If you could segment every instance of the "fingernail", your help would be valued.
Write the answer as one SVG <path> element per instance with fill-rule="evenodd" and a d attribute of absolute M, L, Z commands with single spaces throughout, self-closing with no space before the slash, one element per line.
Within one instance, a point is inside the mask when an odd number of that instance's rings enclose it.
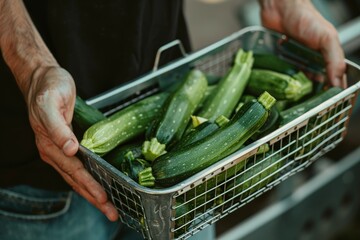
<path fill-rule="evenodd" d="M 333 79 L 333 85 L 339 87 L 341 87 L 341 83 L 340 79 L 336 77 L 336 78 Z"/>
<path fill-rule="evenodd" d="M 106 205 L 105 210 L 105 214 L 110 221 L 114 221 L 118 220 L 119 215 L 118 214 L 117 210 L 114 207 L 110 202 L 107 202 Z"/>
<path fill-rule="evenodd" d="M 75 143 L 74 140 L 70 139 L 63 145 L 63 152 L 67 155 L 71 155 L 73 152 L 75 147 Z"/>

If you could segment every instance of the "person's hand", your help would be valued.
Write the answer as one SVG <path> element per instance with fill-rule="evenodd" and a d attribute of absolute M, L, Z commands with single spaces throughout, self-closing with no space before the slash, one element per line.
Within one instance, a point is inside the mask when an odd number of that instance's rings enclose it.
<path fill-rule="evenodd" d="M 339 41 L 338 34 L 334 26 L 322 17 L 312 4 L 310 0 L 260 0 L 261 8 L 261 19 L 264 26 L 268 28 L 285 34 L 303 43 L 312 49 L 319 50 L 322 54 L 324 58 L 328 77 L 332 85 L 337 86 L 346 87 L 346 81 L 344 75 L 346 65 L 344 59 L 344 54 Z"/>
<path fill-rule="evenodd" d="M 105 192 L 100 185 L 86 170 L 80 160 L 74 156 L 78 150 L 79 144 L 71 128 L 71 124 L 76 95 L 75 84 L 70 74 L 65 70 L 59 67 L 51 67 L 44 69 L 39 69 L 33 76 L 28 92 L 25 96 L 28 107 L 30 122 L 35 134 L 36 142 L 41 158 L 57 170 L 72 188 L 103 212 L 110 220 L 114 221 L 118 219 L 118 214 L 115 208 L 108 200 Z"/>

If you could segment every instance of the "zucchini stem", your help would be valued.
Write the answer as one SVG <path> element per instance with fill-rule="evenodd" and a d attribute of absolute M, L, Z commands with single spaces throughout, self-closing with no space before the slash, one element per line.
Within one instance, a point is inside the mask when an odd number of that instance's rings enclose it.
<path fill-rule="evenodd" d="M 270 148 L 269 144 L 266 143 L 260 146 L 259 147 L 257 150 L 256 154 L 261 154 L 266 153 L 271 150 L 270 149 Z"/>
<path fill-rule="evenodd" d="M 155 184 L 155 179 L 152 173 L 152 169 L 153 168 L 150 167 L 146 168 L 140 172 L 139 171 L 138 177 L 138 181 L 141 186 L 150 187 L 154 186 Z"/>
<path fill-rule="evenodd" d="M 192 115 L 191 117 L 192 121 L 192 127 L 195 128 L 201 124 L 209 120 L 207 118 L 199 117 L 201 116 L 196 116 Z"/>
<path fill-rule="evenodd" d="M 223 115 L 220 115 L 215 121 L 216 124 L 220 127 L 224 126 L 226 124 L 230 121 L 228 118 Z"/>
<path fill-rule="evenodd" d="M 129 160 L 127 161 L 131 161 L 135 160 L 135 158 L 132 151 L 128 151 L 125 155 L 125 159 Z"/>
<path fill-rule="evenodd" d="M 267 91 L 264 91 L 258 98 L 259 103 L 261 103 L 264 107 L 266 110 L 270 110 L 271 107 L 275 104 L 276 100 L 275 98 L 270 95 Z"/>
<path fill-rule="evenodd" d="M 149 161 L 153 161 L 158 157 L 166 153 L 165 147 L 167 146 L 165 144 L 161 144 L 156 138 L 153 138 L 149 141 L 145 141 L 142 147 L 142 153 L 145 159 Z"/>
<path fill-rule="evenodd" d="M 297 101 L 304 96 L 312 92 L 313 88 L 313 82 L 309 79 L 307 77 L 303 72 L 299 71 L 299 72 L 293 75 L 292 77 L 296 80 L 301 84 L 300 95 L 299 93 L 298 97 L 297 97 L 292 100 Z"/>

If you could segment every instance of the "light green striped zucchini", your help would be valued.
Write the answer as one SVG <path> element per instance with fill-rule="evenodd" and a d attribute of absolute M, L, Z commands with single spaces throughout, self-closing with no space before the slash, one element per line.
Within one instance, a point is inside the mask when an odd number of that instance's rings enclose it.
<path fill-rule="evenodd" d="M 233 65 L 224 78 L 221 79 L 217 86 L 217 88 L 213 95 L 213 96 L 207 98 L 199 113 L 195 115 L 214 121 L 218 117 L 222 115 L 229 118 L 234 111 L 245 89 L 250 75 L 253 62 L 253 56 L 251 51 L 247 52 L 246 53 L 243 49 L 239 49 L 236 55 L 235 60 Z"/>
<path fill-rule="evenodd" d="M 91 126 L 84 134 L 81 144 L 85 147 L 97 154 L 103 155 L 110 151 L 120 144 L 132 139 L 145 132 L 150 123 L 157 117 L 165 101 L 169 95 L 167 92 L 163 92 L 156 95 L 145 98 L 121 110 L 107 118 Z"/>

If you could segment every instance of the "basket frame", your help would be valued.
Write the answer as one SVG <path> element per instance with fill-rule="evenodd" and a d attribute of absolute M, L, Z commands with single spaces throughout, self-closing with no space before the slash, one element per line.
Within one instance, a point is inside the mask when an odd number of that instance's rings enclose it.
<path fill-rule="evenodd" d="M 319 157 L 335 147 L 345 136 L 348 122 L 360 88 L 360 67 L 346 59 L 347 73 L 351 86 L 332 98 L 309 111 L 300 117 L 236 152 L 180 183 L 166 189 L 152 189 L 141 186 L 129 178 L 100 157 L 81 145 L 77 156 L 83 161 L 86 168 L 103 187 L 119 212 L 121 221 L 140 232 L 146 239 L 170 239 L 177 238 L 186 239 L 194 234 L 256 198 L 293 174 L 302 170 L 308 166 Z M 212 215 L 211 211 L 216 211 L 219 207 L 211 208 L 199 217 L 199 221 L 191 221 L 191 227 L 181 226 L 176 229 L 176 204 L 180 196 L 184 196 L 198 186 L 218 177 L 222 173 L 252 157 L 261 145 L 268 143 L 272 146 L 292 136 L 297 136 L 295 144 L 299 144 L 300 138 L 299 129 L 307 128 L 310 119 L 320 118 L 335 109 L 342 111 L 338 116 L 344 117 L 339 126 L 339 131 L 336 135 L 325 148 L 319 149 L 314 149 L 312 155 L 302 163 L 288 171 L 276 171 L 277 178 L 267 183 L 265 187 L 257 189 L 247 198 L 241 198 L 242 194 L 231 199 L 231 207 L 222 204 L 220 213 Z M 320 54 L 309 49 L 289 39 L 284 35 L 259 27 L 247 27 L 203 49 L 199 50 L 145 75 L 131 82 L 110 90 L 86 102 L 100 109 L 106 109 L 108 114 L 131 103 L 170 86 L 175 81 L 192 66 L 206 69 L 207 62 L 211 65 L 212 58 L 234 43 L 233 52 L 239 47 L 238 43 L 246 50 L 252 50 L 251 37 L 256 41 L 264 41 L 265 51 L 273 51 L 285 60 L 314 75 L 315 79 L 325 79 L 323 60 Z M 278 49 L 288 44 L 291 51 Z M 297 160 L 287 161 L 284 166 L 294 164 Z M 276 46 L 267 46 L 267 38 L 271 38 L 270 42 Z M 226 179 L 227 183 L 233 180 L 236 176 Z M 247 37 L 244 44 L 243 37 Z M 288 152 L 290 156 L 296 154 Z M 224 183 L 216 183 L 217 186 Z M 240 195 L 240 201 L 236 200 Z M 220 59 L 218 64 L 222 64 Z M 267 170 L 262 168 L 262 172 Z M 220 68 L 220 72 L 224 70 Z"/>

